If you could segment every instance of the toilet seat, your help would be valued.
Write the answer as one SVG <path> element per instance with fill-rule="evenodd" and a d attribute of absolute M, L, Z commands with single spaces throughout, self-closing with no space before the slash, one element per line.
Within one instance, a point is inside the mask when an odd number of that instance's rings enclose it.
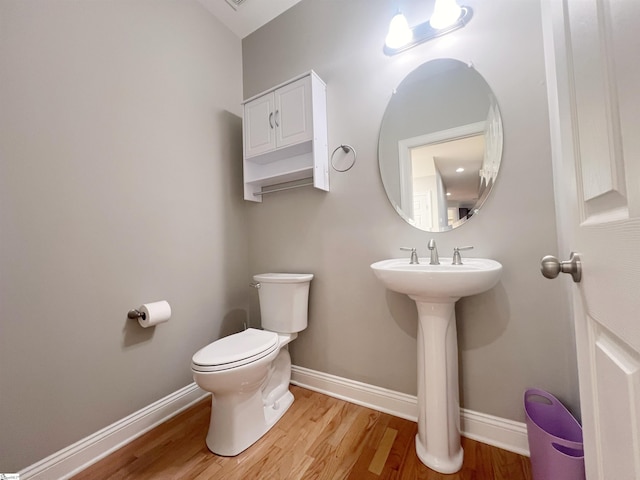
<path fill-rule="evenodd" d="M 206 346 L 194 354 L 192 361 L 192 370 L 202 372 L 212 372 L 231 369 L 254 362 L 277 350 L 278 346 L 278 333 L 250 328 L 244 331 L 222 338 Z"/>

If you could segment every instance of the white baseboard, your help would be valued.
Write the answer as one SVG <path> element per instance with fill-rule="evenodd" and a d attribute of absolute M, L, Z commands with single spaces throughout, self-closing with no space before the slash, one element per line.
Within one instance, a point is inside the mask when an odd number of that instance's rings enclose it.
<path fill-rule="evenodd" d="M 462 433 L 465 437 L 525 456 L 530 456 L 526 425 L 525 423 L 519 422 L 465 409 L 461 409 L 461 427 Z"/>
<path fill-rule="evenodd" d="M 318 392 L 353 403 L 416 422 L 417 418 L 417 397 L 360 382 L 293 365 L 291 383 Z"/>
<path fill-rule="evenodd" d="M 413 421 L 417 421 L 417 397 L 352 380 L 293 365 L 292 370 L 292 376 L 291 383 L 312 390 L 337 398 Z M 522 455 L 529 456 L 527 432 L 525 424 L 461 408 L 461 428 L 463 436 Z"/>
<path fill-rule="evenodd" d="M 65 480 L 83 470 L 209 395 L 192 383 L 160 400 L 18 472 L 21 480 Z M 413 421 L 417 421 L 417 397 L 297 366 L 292 366 L 292 383 L 337 398 Z M 527 435 L 525 424 L 461 408 L 461 428 L 463 436 L 523 455 L 529 456 Z"/>
<path fill-rule="evenodd" d="M 105 428 L 85 438 L 18 472 L 20 480 L 65 480 L 76 474 L 160 424 L 181 412 L 208 395 L 194 383 L 183 388 Z"/>

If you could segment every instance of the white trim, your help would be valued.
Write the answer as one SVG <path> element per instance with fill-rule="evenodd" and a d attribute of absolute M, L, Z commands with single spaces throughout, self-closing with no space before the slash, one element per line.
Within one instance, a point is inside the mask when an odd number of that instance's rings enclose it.
<path fill-rule="evenodd" d="M 411 148 L 441 143 L 464 138 L 482 133 L 484 133 L 486 121 L 482 121 L 464 125 L 448 129 L 399 140 L 398 144 L 401 149 L 408 150 Z"/>
<path fill-rule="evenodd" d="M 410 151 L 412 148 L 442 143 L 467 137 L 480 134 L 485 132 L 485 121 L 481 121 L 445 130 L 434 132 L 399 140 L 398 143 L 398 154 L 400 182 L 402 194 L 401 205 L 403 210 L 410 205 L 412 209 L 413 201 L 412 196 L 406 196 L 403 191 L 406 189 L 412 193 L 412 184 L 413 180 L 411 159 L 411 155 Z"/>
<path fill-rule="evenodd" d="M 461 427 L 462 435 L 468 438 L 525 456 L 530 456 L 526 425 L 525 423 L 511 420 L 465 409 L 461 409 Z"/>
<path fill-rule="evenodd" d="M 66 480 L 196 403 L 210 394 L 202 390 L 193 383 L 146 407 L 18 472 L 22 480 Z M 417 421 L 417 397 L 410 395 L 293 365 L 291 383 L 340 399 L 413 421 Z M 523 455 L 529 456 L 526 424 L 461 408 L 461 428 L 463 436 Z"/>
<path fill-rule="evenodd" d="M 400 204 L 401 216 L 409 221 L 414 227 L 413 196 L 413 179 L 411 153 L 412 148 L 438 144 L 471 136 L 485 133 L 485 120 L 448 129 L 399 140 L 398 143 L 398 158 L 399 178 L 401 195 Z"/>
<path fill-rule="evenodd" d="M 207 396 L 208 394 L 192 383 L 181 389 L 81 440 L 18 472 L 21 480 L 65 480 L 85 469 L 155 427 L 181 412 Z"/>
<path fill-rule="evenodd" d="M 292 374 L 291 383 L 296 385 L 356 404 L 370 408 L 412 421 L 417 421 L 417 400 L 415 396 L 402 393 L 344 378 L 298 366 L 292 365 Z"/>
<path fill-rule="evenodd" d="M 383 388 L 293 365 L 291 383 L 312 390 L 334 397 L 396 416 L 413 421 L 417 421 L 417 397 Z M 524 423 L 497 417 L 461 408 L 461 431 L 465 437 L 529 457 L 529 451 L 526 427 Z"/>

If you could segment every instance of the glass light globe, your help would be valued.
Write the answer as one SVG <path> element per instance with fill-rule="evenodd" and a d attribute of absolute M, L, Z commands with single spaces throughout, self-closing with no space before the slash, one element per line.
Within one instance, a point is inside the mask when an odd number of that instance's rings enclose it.
<path fill-rule="evenodd" d="M 442 29 L 450 26 L 456 23 L 460 16 L 462 10 L 455 0 L 436 0 L 434 10 L 434 12 L 429 21 L 432 28 L 437 29 Z"/>
<path fill-rule="evenodd" d="M 385 44 L 390 48 L 399 48 L 409 43 L 412 39 L 413 35 L 406 19 L 402 13 L 398 12 L 391 20 L 388 33 L 385 40 Z"/>

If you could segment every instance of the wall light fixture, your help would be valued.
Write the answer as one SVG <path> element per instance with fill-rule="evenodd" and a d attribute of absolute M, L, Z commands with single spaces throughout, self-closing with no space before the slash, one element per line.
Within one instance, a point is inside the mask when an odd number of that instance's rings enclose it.
<path fill-rule="evenodd" d="M 386 55 L 391 56 L 397 54 L 429 40 L 446 34 L 465 26 L 473 16 L 473 10 L 467 6 L 459 6 L 455 0 L 436 0 L 433 14 L 428 21 L 410 28 L 406 19 L 403 14 L 399 12 L 395 14 L 391 21 L 383 50 Z"/>

